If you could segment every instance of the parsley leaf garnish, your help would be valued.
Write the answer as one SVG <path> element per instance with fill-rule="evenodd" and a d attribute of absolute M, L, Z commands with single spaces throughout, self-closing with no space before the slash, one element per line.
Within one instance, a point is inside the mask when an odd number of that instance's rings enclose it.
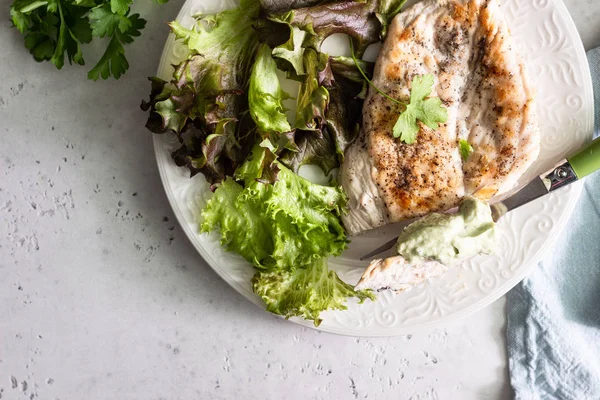
<path fill-rule="evenodd" d="M 463 160 L 463 161 L 467 161 L 470 155 L 473 151 L 473 149 L 472 145 L 465 140 L 460 138 L 459 143 L 459 148 L 461 156 Z"/>
<path fill-rule="evenodd" d="M 106 79 L 111 76 L 117 79 L 128 70 L 128 66 L 123 45 L 133 42 L 134 38 L 140 35 L 146 21 L 137 14 L 129 15 L 132 0 L 15 0 L 10 8 L 10 15 L 14 26 L 24 37 L 25 45 L 36 61 L 50 61 L 60 70 L 64 65 L 66 56 L 69 64 L 75 63 L 81 65 L 85 64 L 82 45 L 90 42 L 94 38 L 108 38 L 108 46 L 98 62 L 88 73 L 88 78 L 94 80 L 101 78 Z M 161 5 L 168 0 L 157 0 Z"/>
<path fill-rule="evenodd" d="M 440 97 L 429 97 L 432 93 L 434 81 L 434 77 L 430 74 L 415 76 L 412 81 L 411 86 L 410 101 L 408 104 L 395 99 L 378 88 L 367 76 L 361 67 L 354 53 L 352 42 L 350 40 L 351 56 L 355 65 L 363 77 L 376 91 L 387 99 L 405 108 L 394 125 L 392 133 L 393 137 L 398 138 L 402 141 L 408 144 L 414 143 L 420 128 L 417 121 L 421 121 L 425 125 L 434 130 L 439 128 L 439 123 L 443 123 L 447 121 L 447 109 L 443 106 Z"/>
<path fill-rule="evenodd" d="M 393 136 L 401 140 L 408 144 L 413 144 L 420 129 L 417 119 L 433 130 L 437 130 L 439 126 L 438 123 L 444 123 L 447 119 L 447 109 L 443 106 L 440 97 L 427 97 L 431 94 L 434 81 L 433 75 L 427 74 L 428 75 L 416 76 L 412 79 L 410 102 L 400 116 L 393 128 Z"/>

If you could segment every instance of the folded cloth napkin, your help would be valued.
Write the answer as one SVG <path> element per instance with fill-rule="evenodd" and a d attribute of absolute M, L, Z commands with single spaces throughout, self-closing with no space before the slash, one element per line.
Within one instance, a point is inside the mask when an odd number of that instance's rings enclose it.
<path fill-rule="evenodd" d="M 507 313 L 508 317 L 507 340 L 511 383 L 515 392 L 515 398 L 520 400 L 555 399 L 565 400 L 600 399 L 600 171 L 585 178 L 583 191 L 574 212 L 554 249 L 549 253 L 532 274 L 508 294 Z M 593 80 L 596 110 L 596 137 L 600 127 L 600 48 L 587 52 Z"/>

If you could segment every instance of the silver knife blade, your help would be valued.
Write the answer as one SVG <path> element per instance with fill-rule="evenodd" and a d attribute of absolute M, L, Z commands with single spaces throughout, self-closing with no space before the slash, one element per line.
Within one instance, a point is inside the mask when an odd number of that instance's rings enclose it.
<path fill-rule="evenodd" d="M 492 216 L 495 222 L 505 214 L 510 211 L 543 196 L 548 193 L 559 188 L 567 185 L 577 180 L 575 173 L 567 160 L 563 160 L 556 166 L 535 178 L 522 188 L 509 197 L 490 205 L 492 212 Z M 363 261 L 374 257 L 394 247 L 398 237 L 396 237 L 378 248 L 361 257 L 360 260 Z M 401 228 L 407 227 L 406 226 L 417 219 L 413 219 Z"/>
<path fill-rule="evenodd" d="M 387 242 L 383 245 L 372 251 L 362 256 L 360 259 L 362 261 L 369 259 L 388 250 L 389 250 L 396 244 L 398 237 L 395 238 Z"/>

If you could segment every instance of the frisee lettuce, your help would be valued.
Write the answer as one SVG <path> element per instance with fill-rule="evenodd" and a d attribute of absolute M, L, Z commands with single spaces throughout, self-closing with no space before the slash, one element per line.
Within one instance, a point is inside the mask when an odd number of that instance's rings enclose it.
<path fill-rule="evenodd" d="M 224 181 L 202 211 L 201 231 L 206 232 L 219 228 L 221 235 L 222 246 L 239 254 L 258 268 L 267 269 L 291 269 L 308 267 L 315 259 L 332 256 L 340 255 L 347 245 L 346 235 L 339 218 L 346 203 L 345 195 L 340 188 L 317 185 L 297 175 L 276 161 L 265 162 L 269 157 L 270 150 L 257 147 L 248 161 L 237 171 L 236 176 L 240 183 L 231 178 Z M 272 184 L 266 184 L 259 181 L 274 163 L 279 169 L 276 182 Z"/>
<path fill-rule="evenodd" d="M 320 312 L 327 310 L 342 310 L 347 309 L 345 302 L 349 297 L 357 297 L 360 303 L 364 302 L 367 298 L 372 300 L 376 297 L 370 291 L 355 291 L 352 286 L 342 281 L 335 272 L 329 269 L 326 260 L 322 258 L 316 260 L 307 268 L 297 269 L 293 271 L 257 271 L 252 280 L 254 292 L 262 298 L 270 312 L 288 317 L 297 316 L 314 321 L 315 327 L 321 323 Z"/>
<path fill-rule="evenodd" d="M 297 316 L 313 320 L 318 326 L 320 312 L 329 309 L 343 309 L 345 300 L 349 297 L 357 297 L 361 300 L 373 297 L 370 293 L 354 291 L 350 285 L 344 283 L 327 266 L 326 257 L 340 255 L 348 242 L 339 218 L 346 204 L 346 198 L 341 188 L 317 185 L 295 174 L 276 160 L 269 149 L 256 146 L 251 157 L 236 173 L 236 180 L 228 178 L 219 186 L 201 213 L 201 232 L 219 230 L 222 246 L 241 255 L 257 269 L 253 282 L 254 291 L 261 296 L 267 305 L 268 310 L 286 317 Z M 262 183 L 261 178 L 276 166 L 279 170 L 274 184 Z"/>

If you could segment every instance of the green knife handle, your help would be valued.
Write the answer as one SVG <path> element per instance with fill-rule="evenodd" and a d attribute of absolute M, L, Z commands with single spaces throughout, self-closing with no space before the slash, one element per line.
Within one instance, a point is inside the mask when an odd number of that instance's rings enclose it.
<path fill-rule="evenodd" d="M 600 169 L 600 136 L 573 155 L 567 158 L 575 173 L 578 179 L 580 179 Z"/>

